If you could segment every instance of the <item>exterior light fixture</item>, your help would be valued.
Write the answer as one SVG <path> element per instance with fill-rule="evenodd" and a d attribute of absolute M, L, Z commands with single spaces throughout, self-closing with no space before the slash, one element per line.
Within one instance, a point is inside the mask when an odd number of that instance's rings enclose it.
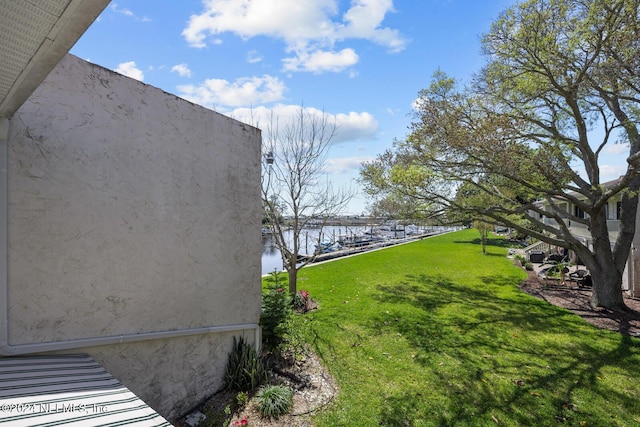
<path fill-rule="evenodd" d="M 265 156 L 266 161 L 267 165 L 273 165 L 275 159 L 274 155 L 272 151 L 269 151 Z"/>

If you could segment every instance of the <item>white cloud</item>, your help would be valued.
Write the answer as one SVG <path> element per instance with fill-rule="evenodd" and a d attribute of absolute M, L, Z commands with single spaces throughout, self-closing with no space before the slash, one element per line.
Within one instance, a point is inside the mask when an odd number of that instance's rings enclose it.
<path fill-rule="evenodd" d="M 374 139 L 378 129 L 378 123 L 370 113 L 364 112 L 355 112 L 332 114 L 312 107 L 304 107 L 305 113 L 313 117 L 322 118 L 323 113 L 329 124 L 336 124 L 336 131 L 332 142 L 336 144 L 353 141 Z M 263 106 L 252 108 L 238 108 L 226 113 L 231 117 L 262 129 L 264 141 L 270 138 L 268 134 L 272 120 L 277 121 L 277 125 L 281 130 L 297 118 L 300 112 L 300 105 L 278 104 L 270 108 Z"/>
<path fill-rule="evenodd" d="M 616 144 L 609 145 L 605 148 L 604 152 L 607 154 L 615 155 L 622 154 L 626 154 L 630 151 L 630 147 L 629 143 L 618 143 Z"/>
<path fill-rule="evenodd" d="M 187 64 L 183 63 L 175 65 L 171 68 L 172 73 L 173 72 L 177 72 L 180 76 L 185 77 L 191 77 L 191 71 L 188 66 Z"/>
<path fill-rule="evenodd" d="M 330 51 L 300 52 L 297 57 L 283 59 L 285 71 L 306 71 L 316 73 L 327 71 L 339 72 L 354 65 L 358 62 L 359 58 L 356 52 L 353 49 L 347 48 L 337 52 Z"/>
<path fill-rule="evenodd" d="M 257 63 L 262 61 L 264 57 L 257 52 L 258 51 L 252 50 L 247 53 L 247 62 L 252 63 Z"/>
<path fill-rule="evenodd" d="M 139 69 L 134 61 L 130 61 L 128 62 L 122 63 L 117 66 L 115 70 L 117 72 L 128 77 L 141 81 L 144 81 L 144 76 L 143 71 Z"/>
<path fill-rule="evenodd" d="M 338 127 L 335 142 L 355 141 L 365 139 L 372 139 L 375 135 L 378 129 L 378 123 L 372 114 L 365 112 L 358 113 L 354 112 L 350 112 L 346 114 L 338 114 L 335 116 Z"/>
<path fill-rule="evenodd" d="M 126 16 L 134 16 L 134 13 L 130 10 L 125 8 L 119 9 L 117 3 L 112 3 L 110 6 L 110 8 L 113 12 L 125 15 Z"/>
<path fill-rule="evenodd" d="M 333 174 L 343 174 L 351 172 L 360 170 L 362 163 L 375 160 L 375 157 L 367 156 L 362 156 L 358 157 L 337 158 L 327 159 L 324 170 L 328 173 Z"/>
<path fill-rule="evenodd" d="M 201 85 L 181 85 L 177 87 L 180 96 L 186 99 L 209 108 L 228 107 L 238 107 L 242 106 L 276 102 L 283 98 L 283 94 L 286 88 L 284 83 L 276 77 L 265 75 L 261 77 L 246 77 L 238 79 L 233 82 L 221 79 L 211 79 L 205 80 Z"/>
<path fill-rule="evenodd" d="M 627 167 L 625 164 L 613 165 L 609 165 L 605 164 L 600 166 L 601 182 L 604 182 L 616 179 L 623 175 L 627 172 Z"/>
<path fill-rule="evenodd" d="M 130 17 L 134 18 L 137 21 L 145 22 L 149 22 L 152 20 L 151 19 L 147 17 L 143 17 L 141 18 L 135 15 L 135 13 L 129 9 L 125 8 L 118 8 L 118 4 L 117 3 L 113 3 L 108 7 L 115 13 L 121 14 Z"/>
<path fill-rule="evenodd" d="M 348 23 L 342 29 L 342 38 L 360 38 L 370 40 L 386 47 L 393 52 L 397 52 L 403 50 L 407 42 L 401 35 L 398 30 L 387 28 L 379 28 L 382 22 L 388 12 L 393 12 L 393 0 L 352 0 L 352 6 L 344 15 L 343 20 Z"/>
<path fill-rule="evenodd" d="M 190 45 L 197 47 L 204 47 L 207 36 L 231 32 L 245 39 L 260 35 L 283 39 L 291 43 L 301 38 L 307 40 L 317 37 L 319 32 L 329 33 L 331 23 L 327 21 L 328 17 L 337 13 L 336 0 L 204 0 L 204 11 L 200 14 L 191 16 L 187 26 L 182 34 Z"/>
<path fill-rule="evenodd" d="M 286 45 L 286 51 L 293 54 L 294 58 L 286 58 L 285 65 L 289 70 L 318 72 L 325 71 L 340 71 L 358 62 L 358 56 L 352 48 L 343 49 L 339 52 L 334 52 L 335 43 L 356 39 L 368 40 L 383 46 L 393 53 L 403 50 L 407 42 L 398 30 L 382 27 L 382 23 L 387 13 L 393 12 L 393 0 L 352 0 L 350 8 L 340 16 L 337 0 L 203 0 L 204 9 L 200 14 L 192 15 L 182 34 L 188 43 L 192 46 L 201 48 L 206 46 L 209 38 L 228 32 L 245 39 L 257 36 L 265 36 L 283 40 Z"/>
<path fill-rule="evenodd" d="M 419 97 L 415 99 L 414 99 L 411 105 L 412 110 L 416 111 L 417 112 L 421 110 L 425 105 L 425 102 L 423 98 Z"/>

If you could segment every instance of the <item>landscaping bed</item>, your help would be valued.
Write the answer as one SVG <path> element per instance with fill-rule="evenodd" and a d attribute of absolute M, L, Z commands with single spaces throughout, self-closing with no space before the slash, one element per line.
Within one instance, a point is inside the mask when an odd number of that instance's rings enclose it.
<path fill-rule="evenodd" d="M 338 391 L 334 380 L 322 365 L 316 355 L 310 352 L 304 358 L 286 366 L 282 366 L 278 369 L 279 373 L 274 373 L 271 381 L 289 386 L 293 392 L 293 409 L 291 413 L 274 420 L 262 418 L 256 409 L 254 399 L 250 399 L 248 403 L 239 409 L 231 409 L 237 405 L 235 392 L 219 392 L 206 402 L 198 411 L 207 414 L 207 419 L 202 421 L 198 426 L 224 426 L 228 425 L 232 427 L 246 425 L 253 427 L 276 427 L 280 426 L 295 427 L 312 427 L 311 417 L 315 411 L 330 403 Z M 188 427 L 184 419 L 173 424 L 177 427 Z M 242 420 L 246 420 L 246 424 L 242 424 Z"/>
<path fill-rule="evenodd" d="M 568 309 L 588 322 L 599 328 L 619 332 L 626 335 L 640 337 L 640 300 L 633 298 L 625 298 L 625 303 L 632 311 L 627 314 L 605 309 L 592 309 L 590 305 L 591 290 L 574 286 L 570 281 L 565 285 L 555 283 L 539 278 L 535 272 L 531 271 L 525 281 L 519 286 L 521 290 L 531 295 L 542 299 L 553 305 Z"/>

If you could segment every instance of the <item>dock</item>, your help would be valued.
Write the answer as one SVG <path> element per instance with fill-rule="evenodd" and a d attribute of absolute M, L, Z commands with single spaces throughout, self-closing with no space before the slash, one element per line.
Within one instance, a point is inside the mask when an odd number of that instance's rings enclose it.
<path fill-rule="evenodd" d="M 422 239 L 444 233 L 441 231 L 417 234 L 398 239 L 391 239 L 380 241 L 365 245 L 357 245 L 343 249 L 315 255 L 300 255 L 299 258 L 301 262 L 306 262 L 317 263 L 331 260 L 342 257 L 354 255 L 379 249 Z"/>

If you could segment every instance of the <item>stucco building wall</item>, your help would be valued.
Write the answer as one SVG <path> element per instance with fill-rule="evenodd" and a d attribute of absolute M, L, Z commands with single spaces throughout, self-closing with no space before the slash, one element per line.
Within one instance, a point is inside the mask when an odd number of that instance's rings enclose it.
<path fill-rule="evenodd" d="M 10 121 L 8 144 L 8 342 L 13 345 L 227 325 L 258 324 L 260 309 L 260 130 L 68 54 Z M 212 393 L 218 387 L 234 333 L 209 334 L 73 350 L 89 353 L 161 414 L 172 418 L 189 403 Z M 255 330 L 235 332 L 252 338 Z"/>
<path fill-rule="evenodd" d="M 636 297 L 640 297 L 640 210 L 636 216 L 636 230 L 631 247 L 630 257 L 625 270 L 625 276 L 623 279 L 623 285 L 626 283 L 631 296 Z"/>

